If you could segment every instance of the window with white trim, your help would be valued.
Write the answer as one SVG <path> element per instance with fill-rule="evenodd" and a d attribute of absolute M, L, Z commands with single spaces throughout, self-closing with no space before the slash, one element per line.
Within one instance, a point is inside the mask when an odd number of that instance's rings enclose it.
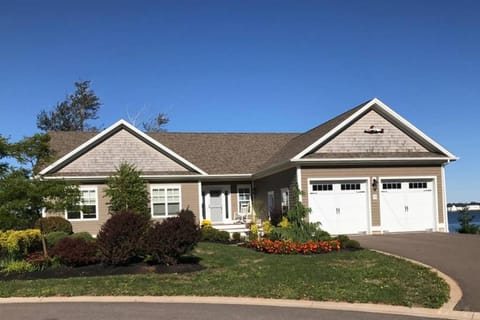
<path fill-rule="evenodd" d="M 423 181 L 419 181 L 417 182 L 410 182 L 409 185 L 409 189 L 427 189 L 427 182 Z"/>
<path fill-rule="evenodd" d="M 66 210 L 66 220 L 94 220 L 98 219 L 98 207 L 97 192 L 97 188 L 80 188 L 80 201 L 78 209 L 70 210 Z"/>
<path fill-rule="evenodd" d="M 173 216 L 177 215 L 180 210 L 181 206 L 180 193 L 180 187 L 176 186 L 151 186 L 151 212 L 153 217 L 164 217 Z"/>
<path fill-rule="evenodd" d="M 238 209 L 239 213 L 244 214 L 249 214 L 250 210 L 251 200 L 251 190 L 249 185 L 240 185 L 242 186 L 238 186 L 238 191 L 237 189 L 238 195 Z"/>
<path fill-rule="evenodd" d="M 289 201 L 289 188 L 282 188 L 281 191 L 281 203 L 282 213 L 285 214 L 288 212 L 290 206 Z"/>
<path fill-rule="evenodd" d="M 315 183 L 313 184 L 312 185 L 312 191 L 332 191 L 333 189 L 333 184 L 329 183 Z"/>
<path fill-rule="evenodd" d="M 400 189 L 402 188 L 400 182 L 387 182 L 382 184 L 382 188 L 387 190 Z"/>

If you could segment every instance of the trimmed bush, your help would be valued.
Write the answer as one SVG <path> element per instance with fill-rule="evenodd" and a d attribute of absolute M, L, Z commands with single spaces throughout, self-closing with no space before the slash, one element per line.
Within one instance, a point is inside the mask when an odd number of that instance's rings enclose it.
<path fill-rule="evenodd" d="M 81 238 L 72 238 L 68 237 L 59 241 L 52 249 L 50 253 L 51 255 L 60 259 L 61 263 L 70 266 L 80 266 L 85 265 L 92 264 L 97 262 L 97 247 L 95 242 L 87 241 Z"/>
<path fill-rule="evenodd" d="M 79 238 L 83 239 L 87 241 L 95 241 L 95 240 L 91 234 L 87 232 L 79 232 L 71 235 L 69 237 L 73 239 L 79 239 Z"/>
<path fill-rule="evenodd" d="M 351 239 L 350 239 L 346 241 L 342 244 L 343 249 L 344 248 L 349 249 L 353 249 L 358 250 L 356 249 L 361 249 L 361 246 L 359 242 L 355 240 Z"/>
<path fill-rule="evenodd" d="M 11 230 L 3 232 L 0 231 L 0 257 L 21 258 L 25 257 L 29 253 L 39 250 L 41 247 L 41 240 L 40 231 L 36 229 L 28 229 L 26 230 L 21 230 L 19 231 Z"/>
<path fill-rule="evenodd" d="M 214 228 L 210 227 L 203 227 L 201 230 L 201 240 L 203 241 L 216 242 L 224 243 L 228 243 L 230 239 L 230 234 L 226 231 L 218 230 Z"/>
<path fill-rule="evenodd" d="M 194 220 L 194 215 L 190 212 L 184 211 L 177 217 L 169 218 L 161 222 L 157 222 L 147 230 L 145 241 L 145 252 L 150 255 L 153 261 L 159 263 L 169 265 L 177 264 L 180 257 L 193 249 L 200 239 L 200 231 Z"/>
<path fill-rule="evenodd" d="M 46 234 L 54 232 L 64 232 L 68 234 L 72 234 L 73 231 L 71 223 L 67 220 L 61 217 L 57 216 L 49 216 L 51 217 L 39 218 L 35 224 L 35 228 L 40 229 L 40 224 L 42 224 L 42 234 Z"/>
<path fill-rule="evenodd" d="M 141 248 L 141 241 L 149 225 L 150 220 L 147 216 L 130 211 L 124 211 L 112 215 L 102 226 L 97 236 L 97 243 L 101 259 L 105 263 L 115 265 L 123 265 L 128 264 L 131 260 Z"/>
<path fill-rule="evenodd" d="M 57 231 L 46 234 L 45 237 L 46 243 L 48 248 L 52 248 L 54 246 L 61 240 L 69 236 L 68 234 L 62 231 Z"/>
<path fill-rule="evenodd" d="M 238 232 L 234 232 L 232 235 L 232 240 L 235 242 L 240 242 L 241 240 L 241 234 Z"/>

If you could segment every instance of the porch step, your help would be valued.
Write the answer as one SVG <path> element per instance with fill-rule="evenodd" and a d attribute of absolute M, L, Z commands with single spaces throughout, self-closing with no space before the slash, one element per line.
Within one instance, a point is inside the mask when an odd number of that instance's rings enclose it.
<path fill-rule="evenodd" d="M 241 234 L 241 236 L 246 236 L 247 234 L 250 230 L 251 229 L 247 228 L 245 224 L 213 224 L 212 227 L 218 230 L 227 231 L 232 237 L 232 234 L 236 232 Z M 258 224 L 259 230 L 259 232 L 261 232 L 262 226 Z"/>

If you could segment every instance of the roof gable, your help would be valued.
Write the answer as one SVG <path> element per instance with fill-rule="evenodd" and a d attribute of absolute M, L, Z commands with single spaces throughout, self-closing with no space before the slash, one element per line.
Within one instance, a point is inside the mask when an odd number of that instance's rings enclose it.
<path fill-rule="evenodd" d="M 92 137 L 73 150 L 64 155 L 52 164 L 41 171 L 40 175 L 52 174 L 69 176 L 77 174 L 82 175 L 92 174 L 97 175 L 103 174 L 108 175 L 114 172 L 120 163 L 125 161 L 134 164 L 146 174 L 176 174 L 195 173 L 206 174 L 205 172 L 168 148 L 123 120 L 120 121 Z M 86 134 L 79 139 L 89 136 Z"/>

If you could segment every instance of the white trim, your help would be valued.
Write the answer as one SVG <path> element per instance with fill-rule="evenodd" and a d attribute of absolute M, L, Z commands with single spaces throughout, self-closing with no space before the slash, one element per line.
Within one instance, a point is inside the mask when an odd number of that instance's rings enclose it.
<path fill-rule="evenodd" d="M 360 116 L 369 109 L 376 105 L 381 109 L 397 120 L 403 125 L 421 138 L 436 149 L 446 155 L 448 160 L 456 160 L 460 159 L 448 151 L 439 144 L 425 134 L 378 99 L 374 98 L 338 125 L 302 151 L 291 159 L 293 161 L 299 160 L 312 151 L 328 139 L 337 133 Z"/>
<path fill-rule="evenodd" d="M 343 177 L 337 178 L 333 177 L 311 178 L 307 178 L 307 182 L 308 192 L 307 190 L 308 197 L 307 201 L 308 203 L 308 207 L 311 208 L 310 202 L 311 198 L 309 195 L 311 191 L 310 187 L 312 181 L 327 181 L 331 182 L 352 181 L 360 181 L 365 182 L 366 186 L 365 185 L 365 190 L 367 221 L 367 227 L 366 234 L 371 234 L 373 230 L 372 225 L 372 217 L 371 198 L 371 194 L 370 190 L 371 186 L 371 181 L 370 177 L 357 177 Z"/>
<path fill-rule="evenodd" d="M 442 165 L 441 170 L 442 190 L 443 190 L 442 194 L 443 220 L 444 221 L 443 225 L 445 232 L 449 232 L 448 214 L 447 207 L 447 201 L 446 184 L 445 165 Z M 439 224 L 440 227 L 443 224 Z"/>
<path fill-rule="evenodd" d="M 296 169 L 297 181 L 297 185 L 299 193 L 299 197 L 298 201 L 301 203 L 303 201 L 302 190 L 302 170 L 300 166 L 297 166 Z"/>
<path fill-rule="evenodd" d="M 287 187 L 282 187 L 284 188 L 280 188 L 280 202 L 281 206 L 282 214 L 284 214 L 283 209 L 283 198 L 285 191 L 287 195 L 286 199 L 286 203 L 287 211 L 288 212 L 290 208 L 290 189 Z"/>
<path fill-rule="evenodd" d="M 237 184 L 236 188 L 237 198 L 237 215 L 240 211 L 240 194 L 239 189 L 242 188 L 248 188 L 249 190 L 249 214 L 252 214 L 253 210 L 252 205 L 253 205 L 252 200 L 252 188 L 250 184 Z"/>
<path fill-rule="evenodd" d="M 439 227 L 438 216 L 438 193 L 437 176 L 379 176 L 379 184 L 378 188 L 379 194 L 379 211 L 381 224 L 381 228 L 382 234 L 384 231 L 382 223 L 381 200 L 381 192 L 383 187 L 382 184 L 382 180 L 428 180 L 432 181 L 432 189 L 433 187 L 432 193 L 434 204 L 433 208 L 434 210 L 433 231 L 438 231 Z"/>
<path fill-rule="evenodd" d="M 182 203 L 182 191 L 181 184 L 150 184 L 150 203 L 151 207 L 150 210 L 151 218 L 154 219 L 164 219 L 166 218 L 178 216 L 178 213 L 170 214 L 169 215 L 168 208 L 168 198 L 167 189 L 178 189 L 179 191 L 179 210 L 183 210 Z M 165 212 L 166 214 L 164 216 L 154 215 L 154 205 L 152 193 L 153 193 L 153 189 L 165 189 Z"/>
<path fill-rule="evenodd" d="M 94 219 L 87 219 L 83 218 L 83 212 L 80 207 L 79 209 L 80 215 L 80 219 L 69 219 L 68 216 L 68 211 L 66 208 L 64 211 L 65 219 L 69 221 L 98 221 L 99 219 L 100 212 L 99 211 L 99 196 L 98 187 L 96 184 L 95 186 L 91 185 L 83 185 L 78 188 L 81 194 L 81 191 L 90 191 L 94 190 L 95 191 L 96 203 L 95 202 L 96 218 Z M 82 200 L 80 199 L 80 206 Z"/>
<path fill-rule="evenodd" d="M 39 175 L 44 175 L 48 173 L 65 162 L 78 153 L 82 152 L 85 149 L 94 143 L 100 140 L 105 136 L 109 134 L 118 128 L 122 126 L 136 134 L 172 157 L 178 160 L 188 167 L 198 172 L 203 175 L 207 175 L 208 174 L 190 162 L 162 144 L 158 141 L 152 138 L 129 123 L 125 120 L 121 119 L 109 127 L 85 142 L 41 171 L 40 171 Z"/>
<path fill-rule="evenodd" d="M 426 157 L 399 157 L 379 158 L 375 158 L 370 158 L 316 158 L 300 159 L 292 160 L 292 162 L 297 163 L 304 163 L 327 162 L 350 162 L 383 161 L 417 161 L 421 162 L 425 160 L 426 161 L 430 161 L 434 160 L 439 161 L 448 161 L 448 158 Z"/>
<path fill-rule="evenodd" d="M 202 194 L 202 185 L 201 181 L 198 181 L 197 185 L 198 193 L 198 201 L 199 205 L 198 210 L 198 216 L 200 225 L 203 219 L 202 212 L 202 205 L 203 201 Z"/>
<path fill-rule="evenodd" d="M 275 214 L 274 210 L 276 209 L 275 206 L 275 191 L 273 190 L 271 190 L 267 192 L 267 216 L 271 219 L 272 214 Z M 270 209 L 269 202 L 271 196 L 272 202 L 272 206 Z"/>
<path fill-rule="evenodd" d="M 232 180 L 243 180 L 248 181 L 252 178 L 252 174 L 240 174 L 238 175 L 142 175 L 141 178 L 148 180 L 155 180 L 155 179 L 167 181 L 175 181 L 184 180 L 191 181 L 192 179 L 196 180 L 201 179 L 201 181 L 218 181 L 227 179 Z M 91 181 L 106 180 L 111 176 L 101 175 L 96 176 L 94 175 L 89 175 L 87 176 L 45 176 L 41 179 L 50 180 L 64 180 L 62 179 L 73 181 L 73 180 L 84 181 Z"/>
<path fill-rule="evenodd" d="M 233 221 L 232 218 L 233 212 L 232 214 L 231 199 L 231 185 L 225 184 L 220 185 L 202 185 L 202 191 L 206 192 L 205 199 L 205 203 L 206 219 L 212 222 L 218 222 L 216 221 L 212 221 L 211 216 L 209 205 L 210 203 L 210 191 L 215 190 L 220 190 L 222 193 L 222 210 L 228 209 L 228 220 L 226 217 L 226 211 L 222 212 L 222 222 L 229 222 Z M 225 192 L 229 192 L 227 198 L 225 198 Z M 225 204 L 226 199 L 229 204 L 226 208 Z"/>

